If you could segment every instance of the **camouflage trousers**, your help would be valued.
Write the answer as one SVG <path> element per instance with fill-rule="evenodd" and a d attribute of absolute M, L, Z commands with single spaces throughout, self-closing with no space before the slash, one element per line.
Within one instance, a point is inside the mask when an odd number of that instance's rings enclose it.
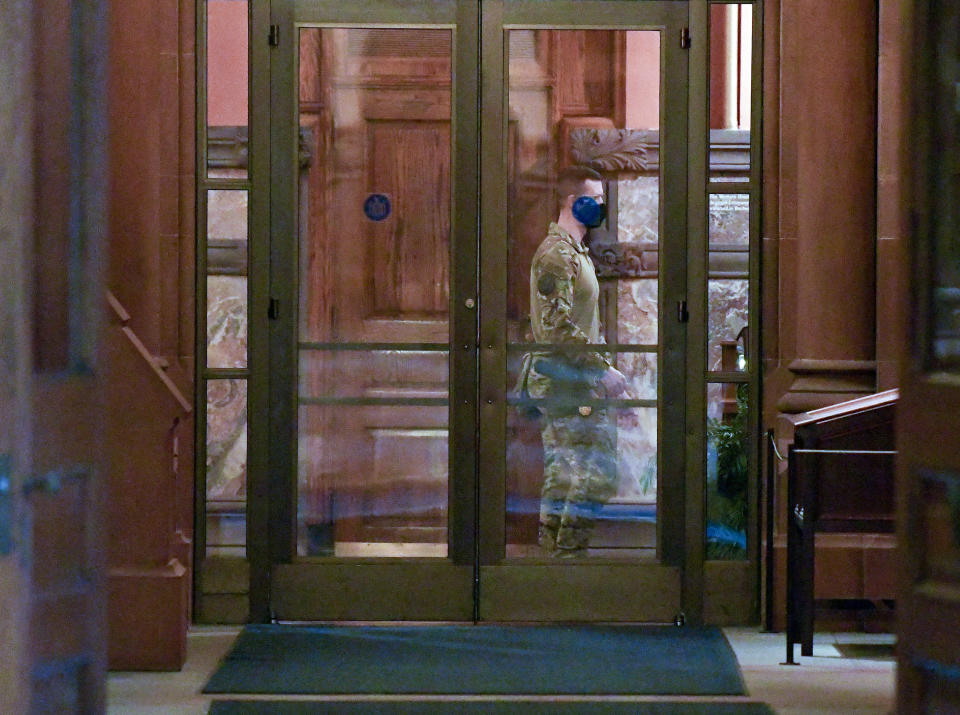
<path fill-rule="evenodd" d="M 605 410 L 595 408 L 587 416 L 577 413 L 560 416 L 547 414 L 542 427 L 542 436 L 544 455 L 544 480 L 541 492 L 539 543 L 541 547 L 556 556 L 563 557 L 584 555 L 593 531 L 597 511 L 617 492 L 617 479 L 614 426 Z"/>

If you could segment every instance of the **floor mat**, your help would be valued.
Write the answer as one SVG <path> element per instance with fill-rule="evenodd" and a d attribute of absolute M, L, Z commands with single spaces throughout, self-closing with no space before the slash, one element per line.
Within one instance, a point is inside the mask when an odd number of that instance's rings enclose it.
<path fill-rule="evenodd" d="M 204 689 L 205 693 L 293 694 L 332 694 L 619 695 L 743 695 L 744 686 L 737 661 L 721 630 L 712 627 L 636 626 L 503 626 L 499 625 L 387 626 L 344 626 L 250 625 L 243 631 Z"/>

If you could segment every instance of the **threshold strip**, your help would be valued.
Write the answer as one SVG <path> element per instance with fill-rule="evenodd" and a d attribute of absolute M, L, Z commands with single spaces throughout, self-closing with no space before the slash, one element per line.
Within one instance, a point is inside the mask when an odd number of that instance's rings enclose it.
<path fill-rule="evenodd" d="M 222 700 L 267 701 L 338 702 L 540 702 L 550 703 L 565 702 L 610 702 L 639 703 L 652 702 L 718 704 L 732 703 L 743 704 L 766 704 L 765 701 L 746 695 L 636 695 L 562 695 L 558 694 L 476 695 L 402 694 L 393 695 L 385 694 L 291 694 L 281 693 L 265 694 L 217 693 L 215 699 Z"/>

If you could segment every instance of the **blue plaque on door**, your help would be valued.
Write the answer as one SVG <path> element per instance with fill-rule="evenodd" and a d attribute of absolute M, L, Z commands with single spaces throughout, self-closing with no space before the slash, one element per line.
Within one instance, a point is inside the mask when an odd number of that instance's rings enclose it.
<path fill-rule="evenodd" d="M 381 221 L 387 218 L 391 212 L 391 204 L 388 196 L 380 193 L 373 193 L 368 196 L 364 203 L 364 212 L 368 219 L 375 221 Z"/>

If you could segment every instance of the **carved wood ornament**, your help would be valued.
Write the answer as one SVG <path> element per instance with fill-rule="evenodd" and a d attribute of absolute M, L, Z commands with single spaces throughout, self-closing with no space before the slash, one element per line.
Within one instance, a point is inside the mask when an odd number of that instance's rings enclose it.
<path fill-rule="evenodd" d="M 617 174 L 626 173 L 655 176 L 659 173 L 659 131 L 654 129 L 638 130 L 608 127 L 606 118 L 595 118 L 597 126 L 584 126 L 585 118 L 576 118 L 576 125 L 567 128 L 570 163 L 588 166 L 615 179 Z M 658 271 L 658 244 L 654 241 L 620 241 L 615 218 L 605 233 L 595 235 L 590 248 L 599 279 L 655 277 Z M 710 146 L 710 171 L 712 176 L 723 175 L 745 179 L 749 173 L 749 133 L 744 131 L 712 130 Z M 711 255 L 711 275 L 715 277 L 745 273 L 746 251 L 732 251 L 728 248 L 723 255 Z M 608 199 L 614 205 L 617 201 L 617 182 L 612 181 Z"/>

